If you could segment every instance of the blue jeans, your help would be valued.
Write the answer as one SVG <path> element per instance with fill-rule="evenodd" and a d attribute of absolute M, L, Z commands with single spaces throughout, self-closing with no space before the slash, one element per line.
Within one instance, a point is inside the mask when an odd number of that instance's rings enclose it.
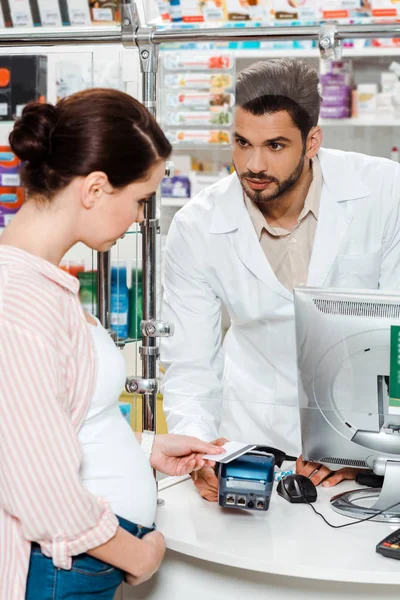
<path fill-rule="evenodd" d="M 25 600 L 94 600 L 113 600 L 116 590 L 124 579 L 124 572 L 85 553 L 72 558 L 72 570 L 65 570 L 55 567 L 51 559 L 43 555 L 38 544 L 33 543 L 31 552 Z M 118 517 L 120 526 L 140 539 L 154 529 L 142 527 Z"/>

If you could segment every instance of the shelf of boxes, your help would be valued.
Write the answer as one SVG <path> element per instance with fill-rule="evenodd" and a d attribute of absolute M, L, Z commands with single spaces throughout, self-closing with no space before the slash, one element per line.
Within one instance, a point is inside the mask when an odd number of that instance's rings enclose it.
<path fill-rule="evenodd" d="M 281 57 L 304 58 L 320 58 L 320 53 L 317 48 L 307 49 L 281 49 L 277 48 L 267 49 L 260 48 L 258 49 L 243 49 L 231 50 L 237 59 L 264 59 Z M 343 58 L 356 58 L 400 56 L 400 47 L 345 47 L 343 53 Z"/>
<path fill-rule="evenodd" d="M 321 119 L 319 124 L 324 127 L 400 127 L 400 119 L 386 118 L 374 118 L 372 119 L 353 118 L 345 119 Z"/>

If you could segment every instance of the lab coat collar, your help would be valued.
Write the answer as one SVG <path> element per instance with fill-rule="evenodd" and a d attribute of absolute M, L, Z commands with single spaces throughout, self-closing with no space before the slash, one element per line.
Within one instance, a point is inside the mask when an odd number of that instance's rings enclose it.
<path fill-rule="evenodd" d="M 346 160 L 346 153 L 333 150 L 321 149 L 318 154 L 320 162 L 324 184 L 328 190 L 330 195 L 338 202 L 362 198 L 370 195 L 371 191 L 360 177 L 360 175 L 351 168 L 351 161 Z"/>
<path fill-rule="evenodd" d="M 234 173 L 221 181 L 216 189 L 217 198 L 209 232 L 213 234 L 227 233 L 239 229 L 241 225 L 248 214 L 244 201 L 243 190 L 238 177 L 236 173 Z"/>

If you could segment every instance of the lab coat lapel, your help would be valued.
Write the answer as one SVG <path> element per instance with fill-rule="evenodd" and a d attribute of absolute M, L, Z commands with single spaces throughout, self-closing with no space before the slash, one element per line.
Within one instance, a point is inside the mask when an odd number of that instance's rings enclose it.
<path fill-rule="evenodd" d="M 352 220 L 352 216 L 347 215 L 342 205 L 334 199 L 327 188 L 324 183 L 322 193 L 318 221 L 308 273 L 307 285 L 311 286 L 320 287 L 324 285 L 338 253 L 342 242 L 347 232 Z"/>
<path fill-rule="evenodd" d="M 324 285 L 326 281 L 353 219 L 353 211 L 356 207 L 354 201 L 369 195 L 370 191 L 361 179 L 358 174 L 351 171 L 348 166 L 345 155 L 329 150 L 321 150 L 319 156 L 323 179 L 323 185 L 318 222 L 309 269 L 307 285 L 311 286 L 320 287 Z"/>
<path fill-rule="evenodd" d="M 294 295 L 285 288 L 277 278 L 272 269 L 265 255 L 247 210 L 245 212 L 240 228 L 234 233 L 234 242 L 236 251 L 239 258 L 248 269 L 260 280 L 273 291 L 288 299 L 292 300 Z"/>
<path fill-rule="evenodd" d="M 235 251 L 240 260 L 258 279 L 275 292 L 292 301 L 293 295 L 280 282 L 276 277 L 263 251 L 252 222 L 245 205 L 242 187 L 235 173 L 225 180 L 225 185 L 220 188 L 221 194 L 217 201 L 210 230 L 210 234 L 229 234 L 232 238 Z"/>

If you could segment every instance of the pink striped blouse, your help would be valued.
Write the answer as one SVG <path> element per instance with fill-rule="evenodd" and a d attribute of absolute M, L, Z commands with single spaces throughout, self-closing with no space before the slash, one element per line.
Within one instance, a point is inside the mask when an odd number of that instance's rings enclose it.
<path fill-rule="evenodd" d="M 90 335 L 78 297 L 79 284 L 76 279 L 45 260 L 13 247 L 0 245 L 0 600 L 24 600 L 31 541 L 39 543 L 45 555 L 52 557 L 55 566 L 65 569 L 71 568 L 71 557 L 106 542 L 115 535 L 118 523 L 108 504 L 90 493 L 83 487 L 79 476 L 81 453 L 77 433 L 85 418 L 94 388 L 96 364 Z"/>

